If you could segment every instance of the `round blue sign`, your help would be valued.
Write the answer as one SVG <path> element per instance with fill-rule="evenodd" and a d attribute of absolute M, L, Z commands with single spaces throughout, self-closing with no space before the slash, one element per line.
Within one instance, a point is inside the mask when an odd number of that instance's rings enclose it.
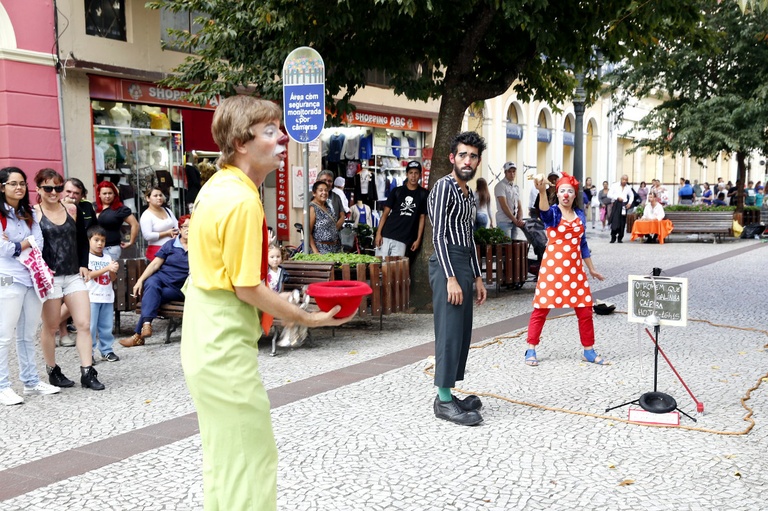
<path fill-rule="evenodd" d="M 301 47 L 292 51 L 286 59 L 283 68 L 283 99 L 284 125 L 289 136 L 298 143 L 308 143 L 317 139 L 323 130 L 325 121 L 325 86 L 324 63 L 318 52 L 310 47 Z"/>

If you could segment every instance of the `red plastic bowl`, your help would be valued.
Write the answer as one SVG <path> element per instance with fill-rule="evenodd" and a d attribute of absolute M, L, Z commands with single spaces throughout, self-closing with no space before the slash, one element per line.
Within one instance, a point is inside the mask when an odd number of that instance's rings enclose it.
<path fill-rule="evenodd" d="M 333 317 L 338 318 L 345 318 L 352 315 L 359 307 L 363 297 L 372 293 L 372 289 L 367 283 L 359 281 L 352 281 L 338 280 L 340 281 L 319 282 L 310 284 L 307 289 L 307 293 L 314 298 L 320 310 L 327 312 L 337 305 L 341 305 L 341 310 Z"/>

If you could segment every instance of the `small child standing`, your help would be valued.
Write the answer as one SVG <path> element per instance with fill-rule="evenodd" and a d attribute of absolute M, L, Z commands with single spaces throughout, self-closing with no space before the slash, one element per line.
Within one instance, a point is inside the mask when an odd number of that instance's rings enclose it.
<path fill-rule="evenodd" d="M 89 279 L 87 283 L 91 305 L 91 320 L 90 329 L 93 342 L 93 349 L 95 354 L 97 342 L 102 361 L 116 362 L 120 360 L 113 350 L 114 337 L 112 333 L 113 327 L 113 304 L 115 296 L 112 284 L 119 268 L 119 263 L 103 252 L 106 241 L 106 232 L 103 227 L 97 225 L 88 229 L 87 233 L 90 248 L 88 268 L 89 272 Z"/>
<path fill-rule="evenodd" d="M 281 293 L 283 290 L 283 285 L 285 278 L 285 271 L 280 265 L 282 262 L 282 252 L 281 248 L 275 245 L 270 245 L 268 253 L 268 264 L 269 268 L 266 281 L 270 288 L 277 293 Z"/>

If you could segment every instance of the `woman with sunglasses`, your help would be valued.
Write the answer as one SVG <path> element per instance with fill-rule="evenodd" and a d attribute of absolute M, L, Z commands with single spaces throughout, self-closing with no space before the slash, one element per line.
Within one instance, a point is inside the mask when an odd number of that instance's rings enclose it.
<path fill-rule="evenodd" d="M 123 249 L 130 247 L 135 243 L 140 228 L 139 223 L 128 207 L 124 205 L 120 199 L 117 187 L 109 181 L 103 181 L 96 186 L 96 211 L 99 223 L 107 232 L 105 251 L 115 261 L 119 260 Z M 128 242 L 122 242 L 121 227 L 126 222 L 130 227 L 130 238 Z"/>
<path fill-rule="evenodd" d="M 39 198 L 35 210 L 38 216 L 44 240 L 43 258 L 54 274 L 54 287 L 42 308 L 41 344 L 50 383 L 58 387 L 70 387 L 75 384 L 63 374 L 55 359 L 55 343 L 54 334 L 60 327 L 62 302 L 67 306 L 77 330 L 76 347 L 80 360 L 81 386 L 95 390 L 102 390 L 106 387 L 97 380 L 97 371 L 93 368 L 92 341 L 90 330 L 90 298 L 85 284 L 88 274 L 88 244 L 82 220 L 78 220 L 78 210 L 74 204 L 63 204 L 60 199 L 64 188 L 64 178 L 55 170 L 47 168 L 39 171 L 35 177 Z"/>
<path fill-rule="evenodd" d="M 19 378 L 24 384 L 24 395 L 48 395 L 60 392 L 59 388 L 40 381 L 35 362 L 35 334 L 40 321 L 41 303 L 37 295 L 29 272 L 17 256 L 31 245 L 27 238 L 33 237 L 38 246 L 43 246 L 43 239 L 39 224 L 30 205 L 25 173 L 21 169 L 14 167 L 0 168 L 0 221 L 2 228 L 0 239 L 0 301 L 3 305 L 0 311 L 0 404 L 8 406 L 23 403 L 24 399 L 10 387 L 8 358 L 11 340 L 16 337 L 16 349 L 19 366 Z"/>

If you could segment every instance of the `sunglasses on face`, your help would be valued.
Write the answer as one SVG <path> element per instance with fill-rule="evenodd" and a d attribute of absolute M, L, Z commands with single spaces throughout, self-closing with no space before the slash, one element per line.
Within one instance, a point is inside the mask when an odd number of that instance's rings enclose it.
<path fill-rule="evenodd" d="M 59 193 L 63 192 L 64 188 L 64 185 L 52 186 L 47 185 L 43 185 L 38 188 L 41 189 L 47 193 L 51 193 L 55 191 L 55 192 Z"/>

